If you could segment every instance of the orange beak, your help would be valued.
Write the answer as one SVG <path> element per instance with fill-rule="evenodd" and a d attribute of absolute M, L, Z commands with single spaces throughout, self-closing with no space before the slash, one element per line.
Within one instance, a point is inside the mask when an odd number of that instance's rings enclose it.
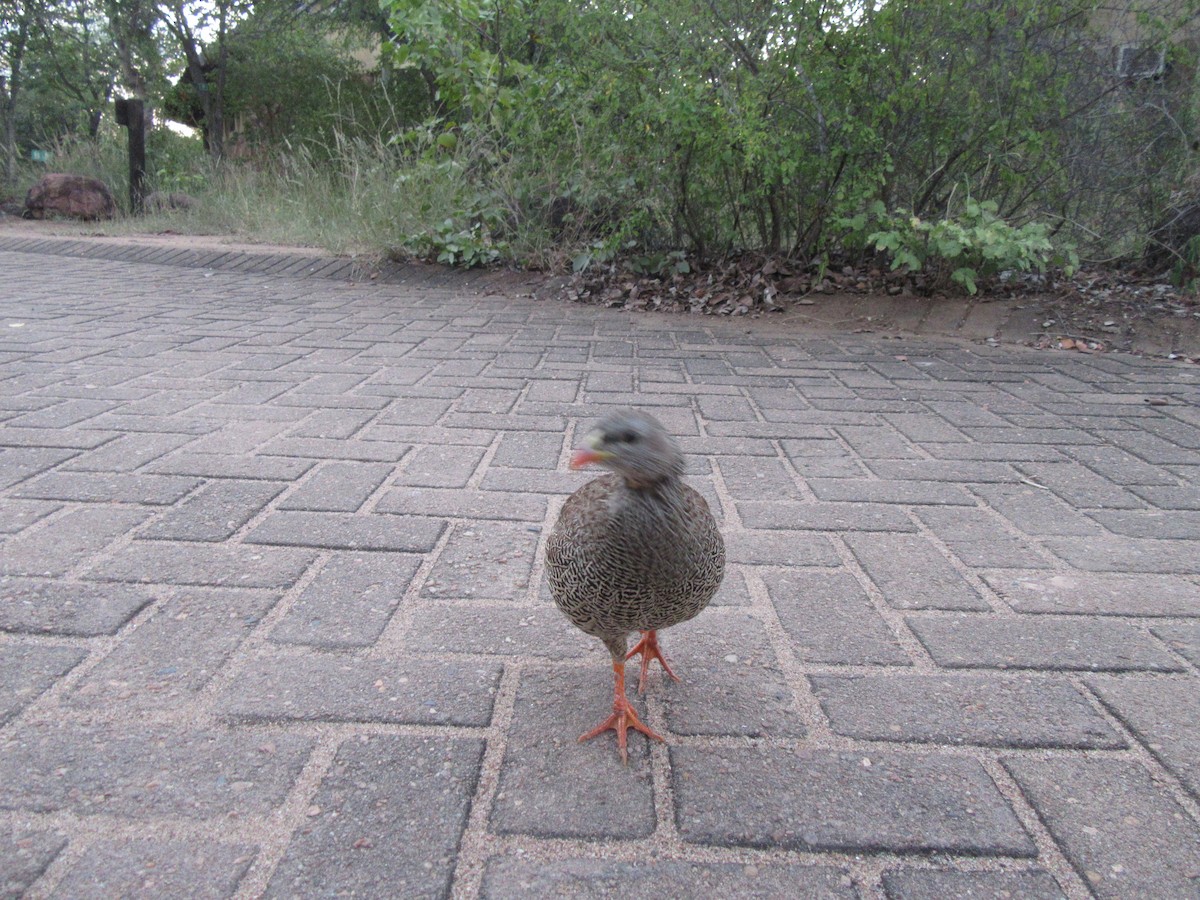
<path fill-rule="evenodd" d="M 611 455 L 588 448 L 578 448 L 573 453 L 569 465 L 571 469 L 579 469 L 591 464 L 601 463 Z"/>

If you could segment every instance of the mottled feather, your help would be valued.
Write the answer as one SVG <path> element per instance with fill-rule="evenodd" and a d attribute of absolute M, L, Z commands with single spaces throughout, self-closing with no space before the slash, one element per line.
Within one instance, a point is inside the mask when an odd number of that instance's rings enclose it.
<path fill-rule="evenodd" d="M 649 482 L 639 481 L 637 470 L 627 471 L 613 463 L 614 473 L 601 475 L 575 492 L 566 502 L 547 543 L 546 568 L 553 599 L 570 621 L 583 631 L 602 640 L 616 659 L 623 657 L 630 632 L 663 629 L 691 619 L 708 605 L 722 581 L 725 557 L 723 540 L 704 498 L 674 474 Z M 599 434 L 624 422 L 621 415 L 634 415 L 661 431 L 661 426 L 650 417 L 630 411 L 613 415 L 600 424 Z M 663 452 L 679 455 L 674 443 L 662 431 Z M 666 469 L 682 471 L 681 456 Z"/>

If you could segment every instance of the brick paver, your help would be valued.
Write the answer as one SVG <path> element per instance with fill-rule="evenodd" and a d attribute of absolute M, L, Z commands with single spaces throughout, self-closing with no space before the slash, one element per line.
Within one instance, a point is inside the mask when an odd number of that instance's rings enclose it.
<path fill-rule="evenodd" d="M 0 896 L 357 896 L 1184 897 L 1200 889 L 1200 369 L 1166 361 L 794 329 L 786 323 L 640 315 L 529 299 L 502 273 L 453 274 L 414 266 L 365 282 L 351 263 L 315 257 L 121 247 L 78 240 L 0 238 Z M 631 737 L 629 766 L 621 766 L 610 735 L 581 746 L 574 738 L 606 715 L 611 696 L 606 652 L 560 618 L 545 588 L 541 546 L 564 498 L 588 477 L 565 467 L 570 444 L 611 404 L 648 406 L 681 438 L 693 483 L 713 504 L 730 550 L 726 581 L 712 608 L 662 639 L 683 683 L 655 674 L 635 705 L 668 744 Z"/>

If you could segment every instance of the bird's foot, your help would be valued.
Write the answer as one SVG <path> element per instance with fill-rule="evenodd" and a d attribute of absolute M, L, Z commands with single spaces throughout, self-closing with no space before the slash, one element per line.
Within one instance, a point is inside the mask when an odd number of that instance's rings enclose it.
<path fill-rule="evenodd" d="M 585 742 L 609 730 L 614 730 L 617 735 L 618 749 L 624 764 L 628 764 L 627 741 L 627 733 L 629 728 L 642 733 L 651 739 L 665 742 L 664 738 L 644 724 L 622 692 L 614 698 L 613 713 L 598 726 L 577 738 L 579 742 Z"/>
<path fill-rule="evenodd" d="M 658 644 L 655 630 L 642 632 L 642 639 L 626 654 L 626 661 L 637 654 L 641 654 L 641 660 L 638 692 L 644 694 L 650 661 L 654 659 L 658 659 L 667 675 L 675 681 L 680 681 L 679 677 L 672 671 Z"/>

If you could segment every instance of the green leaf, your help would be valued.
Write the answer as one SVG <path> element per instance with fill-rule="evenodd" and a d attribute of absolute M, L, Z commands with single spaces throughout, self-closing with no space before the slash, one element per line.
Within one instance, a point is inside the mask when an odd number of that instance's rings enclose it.
<path fill-rule="evenodd" d="M 900 242 L 899 235 L 894 232 L 876 232 L 868 237 L 868 240 L 875 242 L 875 249 L 878 251 L 888 250 L 889 251 L 895 251 L 899 248 Z"/>
<path fill-rule="evenodd" d="M 972 295 L 977 294 L 976 275 L 976 271 L 968 267 L 963 267 L 954 271 L 951 276 L 951 280 L 964 286 L 968 293 Z"/>
<path fill-rule="evenodd" d="M 958 241 L 954 239 L 942 239 L 937 242 L 936 248 L 939 254 L 946 258 L 951 259 L 959 256 L 963 249 L 963 245 Z"/>

